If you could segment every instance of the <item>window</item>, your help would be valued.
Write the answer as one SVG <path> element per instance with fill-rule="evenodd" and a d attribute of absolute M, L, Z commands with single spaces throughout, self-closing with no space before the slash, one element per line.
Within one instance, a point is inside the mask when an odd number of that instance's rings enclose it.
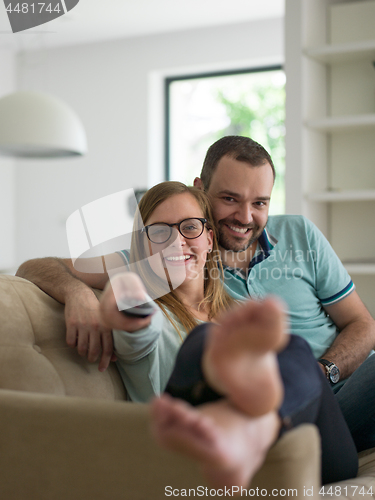
<path fill-rule="evenodd" d="M 218 74 L 185 76 L 166 79 L 166 179 L 177 180 L 191 185 L 195 177 L 199 176 L 206 151 L 210 145 L 221 137 L 227 135 L 242 135 L 250 137 L 264 146 L 271 155 L 275 165 L 277 175 L 269 213 L 285 213 L 285 192 L 284 183 L 285 161 L 285 72 L 278 66 Z"/>

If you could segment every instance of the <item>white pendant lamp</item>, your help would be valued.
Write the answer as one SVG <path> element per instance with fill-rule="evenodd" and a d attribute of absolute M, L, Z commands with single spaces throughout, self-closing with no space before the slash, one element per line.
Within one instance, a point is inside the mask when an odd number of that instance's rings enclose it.
<path fill-rule="evenodd" d="M 83 156 L 87 151 L 86 135 L 82 124 L 77 114 L 61 100 L 47 94 L 28 91 L 19 91 L 0 98 L 0 155 L 22 158 L 49 158 Z"/>

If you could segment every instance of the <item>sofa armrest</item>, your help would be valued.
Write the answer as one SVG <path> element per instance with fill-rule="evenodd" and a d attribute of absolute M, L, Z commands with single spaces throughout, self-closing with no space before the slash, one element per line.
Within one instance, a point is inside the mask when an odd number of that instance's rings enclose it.
<path fill-rule="evenodd" d="M 195 464 L 187 459 L 160 449 L 153 441 L 149 433 L 147 405 L 69 397 L 63 397 L 13 391 L 0 390 L 0 498 L 24 500 L 82 500 L 127 499 L 131 500 L 166 499 L 166 486 L 178 489 L 195 489 L 197 494 L 197 488 L 207 486 Z M 319 480 L 319 441 L 314 426 L 302 426 L 296 430 L 286 434 L 270 452 L 266 463 L 256 476 L 251 488 L 297 488 L 300 493 L 304 487 L 314 487 L 314 499 Z"/>

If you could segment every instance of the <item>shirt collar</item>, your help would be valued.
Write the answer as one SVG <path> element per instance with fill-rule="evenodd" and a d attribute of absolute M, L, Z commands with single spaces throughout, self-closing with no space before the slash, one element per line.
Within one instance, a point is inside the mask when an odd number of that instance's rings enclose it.
<path fill-rule="evenodd" d="M 278 240 L 268 232 L 267 228 L 264 228 L 264 229 L 258 240 L 259 245 L 261 250 L 265 255 L 265 259 L 266 258 L 270 255 L 270 252 L 274 247 L 277 244 Z"/>

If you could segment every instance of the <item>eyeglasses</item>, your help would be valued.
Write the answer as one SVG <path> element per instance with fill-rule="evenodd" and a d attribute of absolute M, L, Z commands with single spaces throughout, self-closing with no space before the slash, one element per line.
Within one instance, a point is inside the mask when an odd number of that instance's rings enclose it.
<path fill-rule="evenodd" d="M 176 226 L 180 234 L 187 239 L 194 239 L 199 237 L 203 233 L 205 224 L 207 223 L 207 219 L 203 218 L 188 218 L 190 219 L 185 219 L 178 223 L 171 224 L 165 223 L 155 223 L 142 228 L 141 232 L 146 232 L 147 237 L 152 243 L 161 244 L 167 242 L 171 237 L 174 225 Z"/>

